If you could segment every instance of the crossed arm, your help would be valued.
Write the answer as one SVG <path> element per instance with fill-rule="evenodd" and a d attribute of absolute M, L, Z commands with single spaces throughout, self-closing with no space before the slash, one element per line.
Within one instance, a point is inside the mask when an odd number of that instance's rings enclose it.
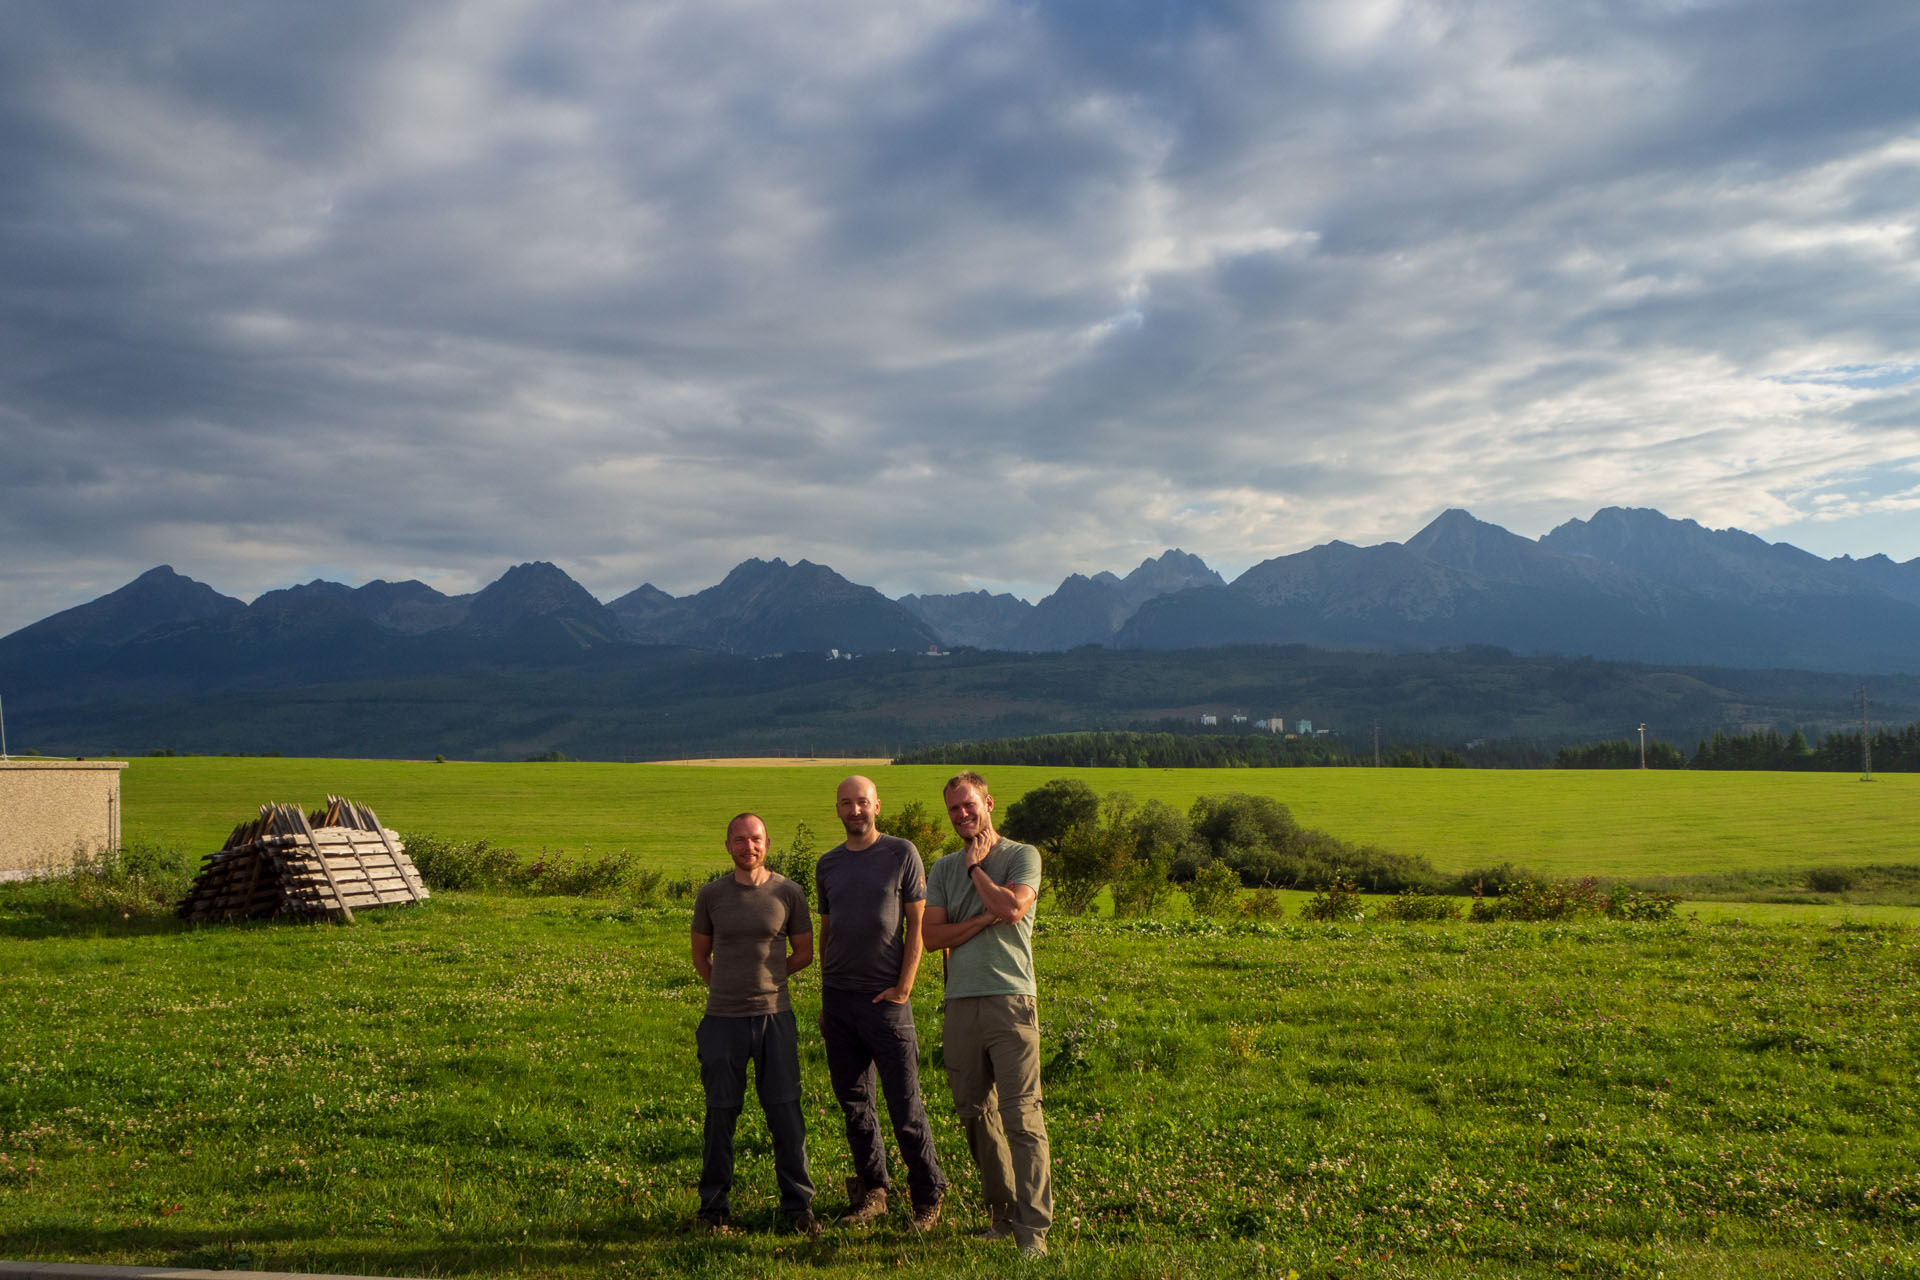
<path fill-rule="evenodd" d="M 1032 887 L 1016 883 L 1003 886 L 993 883 L 976 865 L 968 871 L 983 904 L 982 911 L 965 920 L 950 923 L 944 906 L 928 906 L 925 911 L 923 931 L 925 946 L 930 949 L 943 950 L 962 945 L 995 925 L 1018 923 L 1032 907 L 1037 895 Z"/>

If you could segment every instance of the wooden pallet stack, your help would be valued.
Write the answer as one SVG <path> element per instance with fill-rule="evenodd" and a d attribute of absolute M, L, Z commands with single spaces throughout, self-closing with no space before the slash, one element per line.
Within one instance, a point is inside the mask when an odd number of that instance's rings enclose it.
<path fill-rule="evenodd" d="M 293 804 L 260 805 L 259 818 L 238 824 L 220 851 L 207 855 L 189 893 L 177 909 L 182 919 L 217 920 L 281 915 L 320 916 L 352 923 L 356 910 L 427 899 L 429 892 L 396 833 L 383 827 L 368 807 L 330 794 L 326 808 L 309 815 Z"/>

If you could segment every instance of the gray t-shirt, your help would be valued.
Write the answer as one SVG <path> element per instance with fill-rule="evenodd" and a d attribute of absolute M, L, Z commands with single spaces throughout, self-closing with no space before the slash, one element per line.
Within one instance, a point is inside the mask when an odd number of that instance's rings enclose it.
<path fill-rule="evenodd" d="M 1013 926 L 995 924 L 949 952 L 945 995 L 950 998 L 1005 994 L 1037 996 L 1031 940 L 1036 904 Z M 928 873 L 927 905 L 944 908 L 948 923 L 961 923 L 979 914 L 984 908 L 965 862 L 964 849 L 941 858 Z M 1000 885 L 1024 884 L 1038 893 L 1041 887 L 1041 857 L 1035 847 L 1002 838 L 981 862 L 989 878 Z"/>
<path fill-rule="evenodd" d="M 876 995 L 898 982 L 904 952 L 903 905 L 926 898 L 924 865 L 915 844 L 902 838 L 883 834 L 867 849 L 854 851 L 841 844 L 821 857 L 814 872 L 819 914 L 831 924 L 822 964 L 822 986 L 860 994 Z"/>
<path fill-rule="evenodd" d="M 730 874 L 704 885 L 696 897 L 691 932 L 713 937 L 712 971 L 705 1013 L 712 1016 L 735 1017 L 766 1015 L 790 1010 L 786 965 L 788 937 L 811 936 L 812 927 L 807 900 L 797 884 L 778 873 L 769 873 L 769 878 L 759 886 L 744 886 Z"/>

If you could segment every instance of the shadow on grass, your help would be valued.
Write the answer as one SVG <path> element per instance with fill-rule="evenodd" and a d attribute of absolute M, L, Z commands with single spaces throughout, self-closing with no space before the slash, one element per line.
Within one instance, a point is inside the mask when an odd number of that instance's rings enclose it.
<path fill-rule="evenodd" d="M 736 1231 L 720 1237 L 695 1233 L 691 1222 L 660 1214 L 586 1220 L 568 1234 L 482 1239 L 458 1232 L 438 1233 L 427 1239 L 409 1238 L 397 1228 L 391 1237 L 333 1238 L 321 1224 L 256 1223 L 211 1230 L 160 1223 L 122 1227 L 49 1225 L 0 1231 L 0 1256 L 13 1260 L 229 1270 L 264 1270 L 336 1275 L 413 1277 L 589 1272 L 643 1251 L 650 1269 L 661 1274 L 758 1274 L 766 1268 L 770 1251 L 813 1266 L 839 1261 L 844 1245 L 858 1245 L 857 1253 L 890 1242 L 873 1232 L 847 1237 L 833 1231 L 811 1240 L 786 1230 L 773 1212 L 735 1218 Z"/>

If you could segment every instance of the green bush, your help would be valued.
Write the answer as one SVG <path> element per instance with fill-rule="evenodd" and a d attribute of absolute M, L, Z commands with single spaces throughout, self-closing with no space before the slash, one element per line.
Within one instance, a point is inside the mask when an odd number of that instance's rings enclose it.
<path fill-rule="evenodd" d="M 1195 915 L 1211 919 L 1220 918 L 1232 912 L 1236 904 L 1240 888 L 1240 878 L 1233 868 L 1222 862 L 1214 862 L 1200 868 L 1186 888 Z"/>
<path fill-rule="evenodd" d="M 1580 879 L 1559 879 L 1546 882 L 1524 882 L 1503 886 L 1499 899 L 1476 898 L 1468 917 L 1479 922 L 1500 919 L 1523 921 L 1561 921 L 1608 914 L 1609 899 L 1593 876 Z"/>
<path fill-rule="evenodd" d="M 186 850 L 137 841 L 121 849 L 104 850 L 92 856 L 77 848 L 71 865 L 47 869 L 46 873 L 25 880 L 0 882 L 0 906 L 54 916 L 73 914 L 128 918 L 168 916 L 190 888 L 200 860 Z"/>
<path fill-rule="evenodd" d="M 1122 918 L 1150 918 L 1156 915 L 1172 896 L 1172 884 L 1168 877 L 1168 864 L 1164 858 L 1137 859 L 1112 881 L 1114 916 Z"/>
<path fill-rule="evenodd" d="M 1807 888 L 1813 891 L 1823 893 L 1842 893 L 1854 889 L 1856 882 L 1854 875 L 1844 868 L 1819 868 L 1808 871 L 1805 878 Z"/>
<path fill-rule="evenodd" d="M 1409 888 L 1401 891 L 1378 910 L 1378 918 L 1408 922 L 1433 922 L 1457 919 L 1461 914 L 1461 908 L 1452 898 L 1431 894 Z"/>
<path fill-rule="evenodd" d="M 1261 886 L 1249 891 L 1240 902 L 1240 910 L 1243 917 L 1252 920 L 1269 923 L 1280 920 L 1284 915 L 1284 905 L 1278 891 L 1270 887 Z"/>
<path fill-rule="evenodd" d="M 639 869 L 628 853 L 572 858 L 558 857 L 545 850 L 530 862 L 515 851 L 483 839 L 462 841 L 418 833 L 405 839 L 406 851 L 430 888 L 458 891 L 502 891 L 555 896 L 601 895 L 625 888 L 642 901 L 653 901 L 661 894 L 664 873 Z"/>
<path fill-rule="evenodd" d="M 1626 885 L 1616 885 L 1608 897 L 1607 914 L 1610 918 L 1639 921 L 1671 919 L 1675 916 L 1680 899 L 1676 894 L 1642 891 Z"/>
<path fill-rule="evenodd" d="M 1331 884 L 1313 897 L 1301 908 L 1301 917 L 1306 920 L 1334 922 L 1359 921 L 1364 915 L 1360 896 L 1355 885 L 1343 876 L 1336 875 Z"/>
<path fill-rule="evenodd" d="M 814 896 L 814 874 L 818 859 L 815 849 L 815 841 L 809 825 L 803 821 L 797 824 L 794 836 L 785 850 L 771 854 L 765 860 L 766 867 L 784 876 L 798 885 L 810 902 Z"/>

